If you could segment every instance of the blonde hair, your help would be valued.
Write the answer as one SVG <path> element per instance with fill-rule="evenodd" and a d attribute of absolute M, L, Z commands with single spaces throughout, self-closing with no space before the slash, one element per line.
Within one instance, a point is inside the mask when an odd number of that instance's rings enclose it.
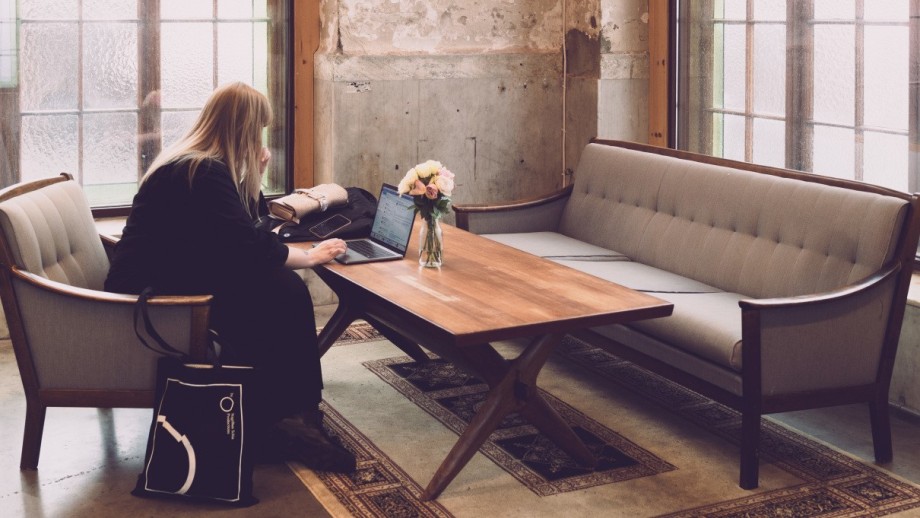
<path fill-rule="evenodd" d="M 177 142 L 159 154 L 146 171 L 141 184 L 155 171 L 164 165 L 176 163 L 187 163 L 190 187 L 199 164 L 208 159 L 220 161 L 228 168 L 243 204 L 250 213 L 254 213 L 261 187 L 261 174 L 262 130 L 272 121 L 272 110 L 267 97 L 245 83 L 235 82 L 217 88 L 208 99 L 190 130 Z"/>

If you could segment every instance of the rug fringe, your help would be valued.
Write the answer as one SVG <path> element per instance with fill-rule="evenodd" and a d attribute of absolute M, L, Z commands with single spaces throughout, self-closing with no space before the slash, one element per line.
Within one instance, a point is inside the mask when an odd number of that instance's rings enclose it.
<path fill-rule="evenodd" d="M 286 462 L 289 468 L 302 482 L 329 514 L 334 518 L 353 518 L 353 516 L 329 490 L 326 486 L 316 475 L 313 471 L 296 462 Z"/>

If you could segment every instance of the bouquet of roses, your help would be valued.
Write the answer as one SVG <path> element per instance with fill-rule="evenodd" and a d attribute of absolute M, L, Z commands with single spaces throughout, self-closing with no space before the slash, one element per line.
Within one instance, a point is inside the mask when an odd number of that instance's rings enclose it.
<path fill-rule="evenodd" d="M 436 220 L 450 211 L 451 195 L 454 185 L 454 174 L 437 161 L 429 160 L 410 169 L 400 183 L 397 190 L 401 194 L 407 193 L 414 196 L 416 211 L 421 214 L 422 218 L 429 222 Z"/>

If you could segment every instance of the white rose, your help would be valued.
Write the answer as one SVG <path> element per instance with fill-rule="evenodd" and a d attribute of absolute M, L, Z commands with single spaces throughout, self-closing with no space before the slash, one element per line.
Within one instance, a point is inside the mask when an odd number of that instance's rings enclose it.
<path fill-rule="evenodd" d="M 443 176 L 439 176 L 435 180 L 435 184 L 442 193 L 447 196 L 450 196 L 454 187 L 454 183 L 453 179 Z"/>
<path fill-rule="evenodd" d="M 409 192 L 419 178 L 416 168 L 411 168 L 400 182 L 398 188 L 398 193 L 403 194 Z"/>

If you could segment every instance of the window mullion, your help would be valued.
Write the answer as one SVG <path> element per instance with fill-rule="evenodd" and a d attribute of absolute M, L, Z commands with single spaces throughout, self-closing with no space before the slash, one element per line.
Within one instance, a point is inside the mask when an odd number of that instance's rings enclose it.
<path fill-rule="evenodd" d="M 855 11 L 854 42 L 855 61 L 854 80 L 854 136 L 855 140 L 854 151 L 854 178 L 859 181 L 864 181 L 864 172 L 865 112 L 864 107 L 865 85 L 865 67 L 864 63 L 865 45 L 865 11 L 864 0 L 856 0 Z"/>
<path fill-rule="evenodd" d="M 160 133 L 161 105 L 159 98 L 161 87 L 160 58 L 160 0 L 140 0 L 138 4 L 139 29 L 138 34 L 138 124 L 139 145 L 137 150 L 139 167 L 138 178 L 142 177 L 146 170 L 161 150 Z"/>
<path fill-rule="evenodd" d="M 813 128 L 808 122 L 813 119 L 814 56 L 814 32 L 812 23 L 814 10 L 812 0 L 788 2 L 786 32 L 787 50 L 786 73 L 786 112 L 785 116 L 786 154 L 786 168 L 810 171 L 812 166 L 813 146 Z"/>
<path fill-rule="evenodd" d="M 745 47 L 745 111 L 747 115 L 745 119 L 744 152 L 744 160 L 747 162 L 753 162 L 753 147 L 754 133 L 753 129 L 754 97 L 754 46 L 755 42 L 754 33 L 754 0 L 747 0 L 746 11 L 745 36 L 746 40 Z"/>
<path fill-rule="evenodd" d="M 84 83 L 83 79 L 84 75 L 84 34 L 85 26 L 83 18 L 83 6 L 81 1 L 77 6 L 77 64 L 76 73 L 77 97 L 76 101 L 77 109 L 77 168 L 76 179 L 80 185 L 85 185 L 84 156 L 84 118 L 83 114 L 84 106 Z"/>
<path fill-rule="evenodd" d="M 909 112 L 908 129 L 909 133 L 908 142 L 909 149 L 908 170 L 908 189 L 912 192 L 920 191 L 920 0 L 911 0 L 910 7 L 909 32 L 910 51 L 909 58 Z"/>

